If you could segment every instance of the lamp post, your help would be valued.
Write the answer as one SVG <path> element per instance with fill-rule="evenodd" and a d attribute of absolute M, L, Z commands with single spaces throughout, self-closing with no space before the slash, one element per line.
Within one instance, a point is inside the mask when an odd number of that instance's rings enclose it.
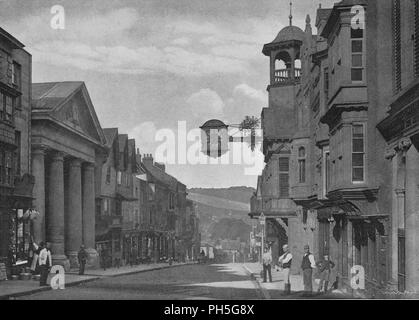
<path fill-rule="evenodd" d="M 265 232 L 266 218 L 263 212 L 262 212 L 259 218 L 260 223 L 262 227 L 261 236 L 261 262 L 262 260 L 264 250 Z"/>

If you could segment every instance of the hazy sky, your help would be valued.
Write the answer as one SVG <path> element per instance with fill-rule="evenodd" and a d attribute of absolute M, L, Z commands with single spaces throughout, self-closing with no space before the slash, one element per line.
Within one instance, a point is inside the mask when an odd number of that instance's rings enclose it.
<path fill-rule="evenodd" d="M 188 129 L 197 128 L 209 119 L 216 118 L 228 123 L 238 123 L 247 115 L 260 116 L 262 107 L 267 107 L 267 96 L 266 89 L 269 79 L 269 61 L 261 52 L 264 43 L 271 42 L 282 27 L 288 24 L 289 0 L 64 0 L 0 0 L 0 16 L 1 26 L 25 44 L 27 49 L 33 56 L 33 82 L 63 81 L 78 80 L 85 81 L 102 127 L 118 127 L 121 133 L 128 133 L 135 139 L 142 153 L 153 153 L 160 142 L 155 142 L 155 132 L 167 127 L 177 133 L 178 120 L 186 121 Z M 190 187 L 225 187 L 235 185 L 256 186 L 257 175 L 244 175 L 244 165 L 169 165 L 166 170 Z M 330 7 L 334 1 L 326 0 L 297 0 L 293 5 L 294 24 L 304 29 L 306 13 L 310 14 L 314 23 L 316 9 L 321 2 L 323 7 Z M 65 30 L 51 29 L 51 9 L 55 5 L 61 5 L 65 10 Z M 258 154 L 259 172 L 263 165 L 262 155 Z"/>

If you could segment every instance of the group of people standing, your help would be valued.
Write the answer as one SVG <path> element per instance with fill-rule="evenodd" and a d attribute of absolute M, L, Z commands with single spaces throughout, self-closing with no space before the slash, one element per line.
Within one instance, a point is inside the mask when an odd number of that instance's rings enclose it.
<path fill-rule="evenodd" d="M 51 246 L 50 242 L 41 242 L 38 244 L 32 241 L 33 252 L 32 257 L 30 269 L 33 274 L 40 274 L 40 286 L 48 286 L 47 281 L 49 273 L 52 267 L 52 255 Z M 79 271 L 79 275 L 84 275 L 86 263 L 87 263 L 88 255 L 85 249 L 84 245 L 81 245 L 78 255 Z"/>
<path fill-rule="evenodd" d="M 319 281 L 318 293 L 322 292 L 327 292 L 329 284 L 331 271 L 335 265 L 330 259 L 326 251 L 322 260 L 317 263 L 315 261 L 314 256 L 310 251 L 310 247 L 306 244 L 304 247 L 304 253 L 301 265 L 302 275 L 303 273 L 304 293 L 305 296 L 311 296 L 313 289 L 313 270 L 317 269 L 318 270 L 320 282 Z M 284 276 L 284 294 L 288 296 L 291 292 L 290 271 L 293 257 L 287 244 L 283 246 L 283 253 L 278 260 L 277 267 L 282 269 Z M 262 256 L 263 268 L 263 282 L 266 283 L 268 277 L 270 282 L 272 282 L 272 265 L 273 261 L 272 259 L 271 248 L 266 247 Z"/>

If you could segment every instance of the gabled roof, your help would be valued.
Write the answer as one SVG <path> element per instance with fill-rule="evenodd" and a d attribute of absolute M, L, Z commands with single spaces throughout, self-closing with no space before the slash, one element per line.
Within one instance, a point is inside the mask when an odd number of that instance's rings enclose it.
<path fill-rule="evenodd" d="M 25 47 L 24 44 L 23 44 L 9 33 L 7 31 L 0 27 L 0 36 L 5 39 L 7 40 L 7 42 L 11 44 L 13 48 L 18 49 L 22 49 Z"/>
<path fill-rule="evenodd" d="M 106 140 L 106 145 L 109 149 L 111 147 L 115 139 L 118 134 L 118 129 L 116 128 L 104 128 L 103 130 Z"/>
<path fill-rule="evenodd" d="M 74 93 L 84 85 L 84 82 L 78 82 L 60 82 L 40 83 L 36 83 L 32 84 L 32 109 L 36 109 L 51 110 L 63 103 Z"/>
<path fill-rule="evenodd" d="M 177 191 L 177 186 L 178 182 L 177 179 L 170 175 L 153 164 L 149 162 L 143 162 L 143 166 L 148 173 L 158 182 L 168 187 L 173 191 Z"/>
<path fill-rule="evenodd" d="M 81 81 L 67 81 L 63 82 L 32 83 L 32 119 L 42 119 L 54 121 L 64 126 L 66 125 L 54 117 L 54 113 L 59 111 L 61 107 L 65 106 L 67 102 L 71 101 L 77 94 L 80 94 L 87 108 L 87 111 L 93 124 L 93 128 L 99 139 L 98 143 L 102 146 L 106 144 L 106 139 L 100 124 L 94 107 L 87 89 L 85 83 Z M 78 134 L 82 135 L 85 133 L 78 131 Z M 68 130 L 76 131 L 67 126 Z"/>
<path fill-rule="evenodd" d="M 119 145 L 119 152 L 124 152 L 125 150 L 125 148 L 128 142 L 128 134 L 120 134 L 118 135 Z"/>

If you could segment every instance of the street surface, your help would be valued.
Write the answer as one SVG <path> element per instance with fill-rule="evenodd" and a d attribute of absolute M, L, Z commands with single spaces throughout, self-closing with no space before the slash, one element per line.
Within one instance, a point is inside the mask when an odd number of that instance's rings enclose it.
<path fill-rule="evenodd" d="M 241 264 L 227 264 L 223 265 L 189 265 L 154 271 L 144 272 L 130 275 L 114 277 L 108 277 L 95 281 L 86 283 L 73 287 L 69 287 L 63 290 L 52 290 L 18 298 L 29 300 L 69 300 L 74 299 L 89 300 L 93 299 L 124 300 L 165 299 L 169 300 L 210 299 L 242 300 L 251 299 L 261 299 L 260 294 Z"/>

